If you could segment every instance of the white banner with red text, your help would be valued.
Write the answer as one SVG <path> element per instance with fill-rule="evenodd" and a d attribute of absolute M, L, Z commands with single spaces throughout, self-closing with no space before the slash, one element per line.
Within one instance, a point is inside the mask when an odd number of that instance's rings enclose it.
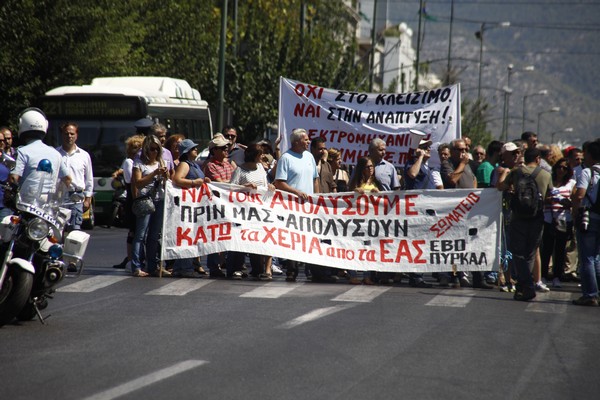
<path fill-rule="evenodd" d="M 386 159 L 397 167 L 403 166 L 409 158 L 411 143 L 410 129 L 415 129 L 426 134 L 425 138 L 433 140 L 434 148 L 440 143 L 448 143 L 452 140 L 460 137 L 460 85 L 454 85 L 420 92 L 402 93 L 367 93 L 330 89 L 281 77 L 280 82 L 279 115 L 280 148 L 283 154 L 290 146 L 289 137 L 293 129 L 302 128 L 307 131 L 310 139 L 321 136 L 326 140 L 327 146 L 340 149 L 343 164 L 355 165 L 359 158 L 367 155 L 369 143 L 375 138 L 382 138 L 386 143 L 387 150 Z M 439 164 L 437 152 L 432 152 L 431 166 Z"/>
<path fill-rule="evenodd" d="M 346 269 L 392 272 L 415 272 L 497 270 L 499 263 L 499 246 L 501 227 L 501 193 L 495 189 L 461 189 L 382 192 L 377 194 L 348 193 L 313 195 L 305 201 L 290 193 L 278 191 L 252 190 L 238 186 L 218 183 L 206 184 L 199 188 L 181 189 L 167 182 L 162 241 L 162 259 L 175 259 L 188 258 L 224 251 L 234 251 L 267 255 L 320 265 Z"/>

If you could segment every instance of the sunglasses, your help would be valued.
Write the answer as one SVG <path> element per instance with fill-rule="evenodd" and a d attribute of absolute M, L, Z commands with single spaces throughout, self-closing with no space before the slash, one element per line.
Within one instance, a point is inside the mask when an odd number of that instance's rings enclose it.
<path fill-rule="evenodd" d="M 149 151 L 155 152 L 158 152 L 159 148 L 157 147 L 151 147 L 150 146 Z"/>
<path fill-rule="evenodd" d="M 234 135 L 228 134 L 229 135 L 224 135 L 225 138 L 229 139 L 233 139 L 237 137 L 238 136 Z"/>

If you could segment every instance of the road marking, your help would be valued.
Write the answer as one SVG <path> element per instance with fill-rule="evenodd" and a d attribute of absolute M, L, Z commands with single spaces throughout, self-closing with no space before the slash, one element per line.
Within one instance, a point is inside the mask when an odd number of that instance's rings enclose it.
<path fill-rule="evenodd" d="M 465 307 L 472 299 L 475 294 L 474 292 L 468 292 L 463 290 L 449 289 L 443 291 L 432 299 L 424 305 L 429 306 L 452 307 Z"/>
<path fill-rule="evenodd" d="M 556 314 L 561 314 L 566 312 L 568 304 L 570 303 L 571 297 L 571 293 L 554 291 L 544 293 L 537 293 L 535 300 L 528 304 L 525 310 L 527 312 L 549 313 Z"/>
<path fill-rule="evenodd" d="M 207 363 L 207 361 L 199 360 L 187 360 L 155 372 L 149 374 L 96 394 L 86 398 L 83 400 L 111 400 L 123 396 L 140 389 L 158 382 L 202 365 Z"/>
<path fill-rule="evenodd" d="M 114 284 L 126 279 L 130 279 L 132 276 L 122 276 L 102 275 L 98 275 L 100 276 L 95 276 L 61 287 L 56 290 L 59 292 L 79 292 L 88 293 Z"/>
<path fill-rule="evenodd" d="M 274 283 L 268 283 L 243 294 L 239 297 L 254 298 L 266 298 L 273 299 L 278 298 L 294 290 L 303 285 L 304 284 L 297 284 L 291 285 L 288 283 L 281 285 Z"/>
<path fill-rule="evenodd" d="M 317 309 L 310 312 L 294 319 L 283 324 L 277 328 L 284 329 L 290 329 L 298 326 L 305 323 L 313 321 L 346 309 L 352 307 L 352 305 L 338 305 L 340 306 L 335 306 Z"/>
<path fill-rule="evenodd" d="M 331 300 L 335 301 L 358 302 L 370 302 L 377 297 L 381 295 L 390 289 L 389 287 L 360 286 L 357 286 L 339 295 Z"/>
<path fill-rule="evenodd" d="M 161 287 L 146 293 L 146 295 L 159 295 L 178 296 L 182 296 L 187 294 L 192 291 L 196 290 L 202 287 L 214 282 L 214 280 L 196 279 L 192 279 L 182 278 Z"/>

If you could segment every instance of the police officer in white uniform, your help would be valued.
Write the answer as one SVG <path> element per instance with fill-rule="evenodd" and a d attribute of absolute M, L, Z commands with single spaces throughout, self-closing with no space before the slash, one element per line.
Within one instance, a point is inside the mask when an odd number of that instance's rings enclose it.
<path fill-rule="evenodd" d="M 68 185 L 71 183 L 71 179 L 65 166 L 62 162 L 62 157 L 58 151 L 42 142 L 47 132 L 48 122 L 42 110 L 35 108 L 27 108 L 19 115 L 18 136 L 20 141 L 23 145 L 18 148 L 15 168 L 11 171 L 10 180 L 13 183 L 23 182 L 32 172 L 36 170 L 40 161 L 44 159 L 49 160 L 52 165 L 53 179 L 44 183 L 44 192 L 49 193 L 55 190 L 59 178 Z"/>

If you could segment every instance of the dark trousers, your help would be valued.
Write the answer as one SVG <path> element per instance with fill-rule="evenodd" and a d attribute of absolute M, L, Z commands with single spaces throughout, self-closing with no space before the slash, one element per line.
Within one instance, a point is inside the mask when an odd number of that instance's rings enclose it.
<path fill-rule="evenodd" d="M 562 232 L 557 229 L 556 228 L 553 223 L 544 223 L 544 229 L 542 239 L 542 246 L 540 251 L 541 255 L 541 275 L 546 279 L 548 278 L 549 264 L 551 258 L 554 254 L 552 271 L 554 278 L 561 278 L 564 270 L 566 257 L 566 245 L 570 235 L 569 231 L 573 228 L 570 226 L 567 227 L 567 232 Z"/>
<path fill-rule="evenodd" d="M 532 274 L 536 252 L 541 242 L 543 227 L 543 216 L 541 216 L 529 219 L 525 219 L 513 216 L 510 227 L 510 234 L 509 251 L 512 253 L 516 274 L 518 289 L 523 290 L 527 289 L 534 290 L 534 284 Z"/>
<path fill-rule="evenodd" d="M 227 254 L 226 264 L 227 276 L 231 277 L 235 271 L 241 271 L 245 260 L 246 253 L 230 251 Z M 249 257 L 252 270 L 250 275 L 257 277 L 264 272 L 264 265 L 263 256 L 256 254 L 249 253 Z"/>

